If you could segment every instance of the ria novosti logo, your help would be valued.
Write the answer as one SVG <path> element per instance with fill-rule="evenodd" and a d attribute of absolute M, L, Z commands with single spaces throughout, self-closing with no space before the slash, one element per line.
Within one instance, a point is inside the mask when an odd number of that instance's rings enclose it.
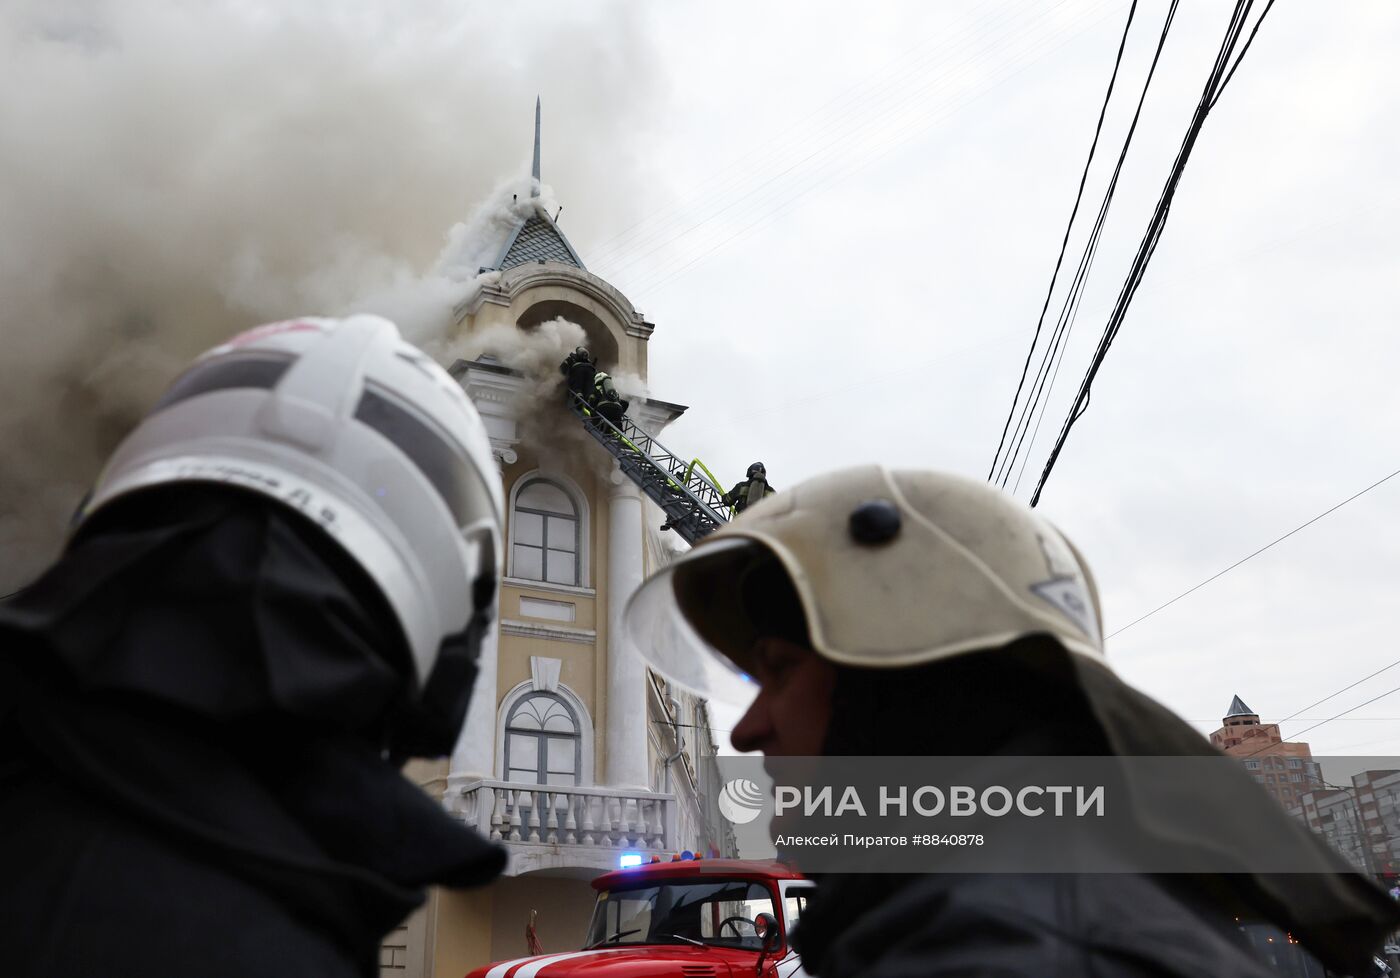
<path fill-rule="evenodd" d="M 765 797 L 762 791 L 754 781 L 746 779 L 735 779 L 727 782 L 721 791 L 718 800 L 718 806 L 723 816 L 736 825 L 746 824 L 754 820 L 762 813 Z"/>

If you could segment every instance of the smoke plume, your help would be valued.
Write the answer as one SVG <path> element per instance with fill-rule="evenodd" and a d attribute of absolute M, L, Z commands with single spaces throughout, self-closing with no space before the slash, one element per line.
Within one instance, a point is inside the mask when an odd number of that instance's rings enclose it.
<path fill-rule="evenodd" d="M 457 3 L 292 5 L 253 2 L 185 4 L 155 0 L 15 0 L 0 17 L 0 199 L 0 324 L 5 344 L 0 373 L 7 404 L 0 421 L 0 592 L 25 583 L 55 553 L 68 515 L 108 453 L 191 357 L 258 321 L 360 310 L 388 313 L 418 342 L 446 341 L 451 307 L 474 289 L 491 228 L 531 202 L 526 184 L 535 94 L 545 98 L 545 176 L 568 176 L 571 217 L 603 232 L 631 219 L 626 168 L 648 133 L 642 121 L 657 90 L 636 80 L 653 74 L 640 11 L 633 7 Z M 473 201 L 487 202 L 459 225 Z"/>

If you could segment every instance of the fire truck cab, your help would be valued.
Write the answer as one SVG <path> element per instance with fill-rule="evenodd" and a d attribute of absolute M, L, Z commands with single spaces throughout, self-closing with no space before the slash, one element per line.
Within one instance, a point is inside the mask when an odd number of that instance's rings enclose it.
<path fill-rule="evenodd" d="M 806 978 L 789 935 L 801 914 L 814 884 L 777 861 L 685 859 L 644 864 L 607 873 L 591 882 L 598 895 L 584 945 L 580 951 L 529 957 L 496 963 L 471 972 L 466 978 L 707 978 Z"/>

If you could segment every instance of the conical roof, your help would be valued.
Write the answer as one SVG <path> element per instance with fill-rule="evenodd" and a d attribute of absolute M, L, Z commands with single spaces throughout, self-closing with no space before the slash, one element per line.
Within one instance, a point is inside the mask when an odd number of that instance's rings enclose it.
<path fill-rule="evenodd" d="M 1257 716 L 1257 714 L 1246 705 L 1238 695 L 1235 695 L 1232 700 L 1224 719 L 1241 716 Z"/>
<path fill-rule="evenodd" d="M 520 223 L 508 238 L 496 267 L 502 271 L 531 262 L 556 261 L 581 269 L 585 266 L 562 232 L 547 215 L 540 213 Z"/>

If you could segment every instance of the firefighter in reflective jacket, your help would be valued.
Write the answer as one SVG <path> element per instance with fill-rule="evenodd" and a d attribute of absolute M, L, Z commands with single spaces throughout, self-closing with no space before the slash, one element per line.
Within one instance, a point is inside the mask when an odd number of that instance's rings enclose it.
<path fill-rule="evenodd" d="M 621 399 L 609 375 L 600 370 L 595 373 L 590 404 L 594 411 L 619 428 L 628 406 L 628 402 Z"/>
<path fill-rule="evenodd" d="M 750 506 L 776 491 L 766 480 L 766 468 L 762 462 L 755 462 L 748 468 L 745 480 L 738 483 L 722 497 L 722 502 L 734 508 L 736 513 L 741 513 Z"/>

